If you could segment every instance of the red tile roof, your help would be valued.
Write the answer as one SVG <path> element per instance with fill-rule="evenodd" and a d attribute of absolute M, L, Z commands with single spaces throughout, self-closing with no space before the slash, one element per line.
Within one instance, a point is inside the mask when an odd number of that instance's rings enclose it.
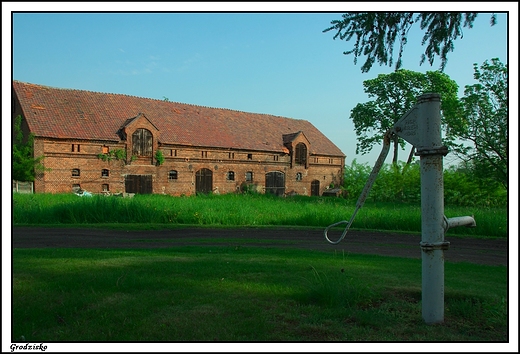
<path fill-rule="evenodd" d="M 159 143 L 199 146 L 281 152 L 285 150 L 283 143 L 283 135 L 295 133 L 302 131 L 310 142 L 312 153 L 336 156 L 344 156 L 341 150 L 308 121 L 288 118 L 265 114 L 250 113 L 226 109 L 206 107 L 119 94 L 102 93 L 80 90 L 55 88 L 16 81 L 13 81 L 14 94 L 18 97 L 21 107 L 30 129 L 36 136 L 55 138 L 88 139 L 119 141 L 118 130 L 129 120 L 142 113 L 159 129 Z"/>

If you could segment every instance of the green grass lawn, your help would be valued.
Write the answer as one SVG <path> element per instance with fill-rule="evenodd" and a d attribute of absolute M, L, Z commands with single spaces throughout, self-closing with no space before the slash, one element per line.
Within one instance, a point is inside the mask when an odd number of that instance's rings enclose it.
<path fill-rule="evenodd" d="M 445 263 L 445 323 L 438 325 L 426 325 L 421 317 L 421 260 L 412 259 L 272 248 L 247 248 L 238 244 L 233 246 L 197 246 L 150 250 L 78 249 L 14 249 L 13 256 L 12 341 L 49 342 L 105 341 L 114 342 L 158 341 L 235 342 L 321 342 L 344 341 L 365 342 L 395 341 L 414 342 L 435 341 L 480 342 L 508 341 L 507 304 L 507 268 L 460 263 Z"/>

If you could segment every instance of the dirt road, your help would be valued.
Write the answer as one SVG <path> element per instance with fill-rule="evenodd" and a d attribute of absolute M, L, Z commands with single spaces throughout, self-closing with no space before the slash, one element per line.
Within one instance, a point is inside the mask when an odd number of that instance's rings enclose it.
<path fill-rule="evenodd" d="M 153 230 L 139 231 L 109 230 L 82 228 L 61 228 L 13 227 L 13 248 L 43 248 L 50 247 L 63 248 L 67 247 L 78 248 L 158 248 L 200 244 L 211 245 L 211 239 L 221 239 L 214 244 L 268 247 L 289 247 L 325 251 L 343 251 L 347 253 L 369 254 L 400 257 L 421 258 L 421 252 L 419 244 L 422 237 L 418 234 L 405 234 L 386 232 L 376 232 L 351 230 L 339 245 L 331 245 L 324 239 L 323 230 L 315 229 L 308 230 L 283 228 L 277 229 L 255 228 L 228 229 L 184 228 L 157 231 Z M 451 243 L 449 249 L 444 253 L 446 262 L 467 262 L 490 265 L 507 265 L 508 257 L 508 241 L 504 239 L 493 240 L 452 237 L 447 235 L 445 239 Z M 338 230 L 337 235 L 332 234 L 328 236 L 334 240 L 341 234 Z"/>

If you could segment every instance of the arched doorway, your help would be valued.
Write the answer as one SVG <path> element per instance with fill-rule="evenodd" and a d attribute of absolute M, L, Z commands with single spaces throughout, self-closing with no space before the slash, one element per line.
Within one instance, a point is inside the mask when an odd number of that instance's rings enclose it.
<path fill-rule="evenodd" d="M 200 193 L 207 194 L 212 192 L 212 171 L 208 169 L 204 168 L 196 172 L 196 193 Z"/>
<path fill-rule="evenodd" d="M 319 196 L 320 194 L 320 181 L 318 180 L 313 180 L 311 183 L 311 196 Z"/>
<path fill-rule="evenodd" d="M 265 192 L 279 196 L 283 196 L 285 192 L 285 175 L 281 172 L 275 171 L 266 173 L 265 178 Z"/>

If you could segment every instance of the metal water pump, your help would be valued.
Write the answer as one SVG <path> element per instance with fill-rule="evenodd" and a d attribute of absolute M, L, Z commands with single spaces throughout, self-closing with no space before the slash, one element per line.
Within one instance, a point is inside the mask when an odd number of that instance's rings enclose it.
<path fill-rule="evenodd" d="M 344 220 L 328 226 L 324 232 L 326 240 L 333 244 L 338 244 L 346 235 L 358 211 L 362 206 L 385 160 L 389 150 L 391 138 L 396 135 L 413 145 L 416 149 L 416 155 L 420 157 L 421 187 L 421 231 L 422 237 L 420 242 L 422 261 L 422 315 L 425 322 L 429 324 L 440 323 L 444 321 L 444 251 L 449 248 L 449 242 L 444 241 L 444 234 L 449 228 L 460 226 L 475 227 L 476 223 L 472 215 L 447 219 L 444 213 L 443 158 L 448 152 L 447 147 L 442 145 L 441 136 L 440 94 L 430 93 L 419 97 L 415 106 L 402 117 L 384 136 L 383 149 L 375 164 L 364 188 L 357 202 L 354 213 L 349 221 Z M 328 236 L 328 232 L 331 228 L 343 224 L 347 224 L 338 241 L 331 241 Z"/>

